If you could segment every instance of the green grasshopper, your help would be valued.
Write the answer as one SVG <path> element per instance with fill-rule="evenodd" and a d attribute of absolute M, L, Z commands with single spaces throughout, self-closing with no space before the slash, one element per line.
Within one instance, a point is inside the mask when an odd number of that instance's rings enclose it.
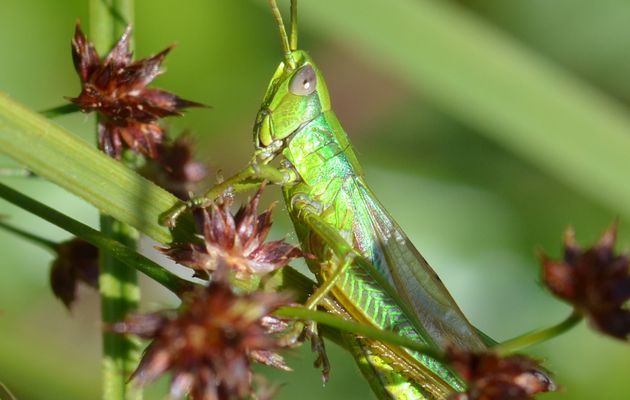
<path fill-rule="evenodd" d="M 322 307 L 333 313 L 440 348 L 452 344 L 471 351 L 480 351 L 486 348 L 482 337 L 464 316 L 436 274 L 378 200 L 365 181 L 364 174 L 346 134 L 332 109 L 327 87 L 321 72 L 306 52 L 297 48 L 297 0 L 291 0 L 291 32 L 289 37 L 275 0 L 269 1 L 279 28 L 284 57 L 273 76 L 256 119 L 254 130 L 255 157 L 248 167 L 210 190 L 205 196 L 171 212 L 168 217 L 171 222 L 188 207 L 203 205 L 213 200 L 227 188 L 244 189 L 265 180 L 281 185 L 287 208 L 304 251 L 314 255 L 307 263 L 318 279 L 319 287 L 306 303 L 307 308 Z M 447 366 L 425 355 L 395 346 L 346 334 L 343 339 L 378 397 L 384 399 L 446 399 L 452 392 L 464 390 L 464 383 Z M 275 168 L 269 163 L 279 159 L 281 167 Z"/>

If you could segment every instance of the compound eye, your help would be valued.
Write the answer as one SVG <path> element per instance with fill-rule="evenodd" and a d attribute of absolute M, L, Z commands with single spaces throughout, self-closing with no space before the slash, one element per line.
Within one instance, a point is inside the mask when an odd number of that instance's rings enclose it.
<path fill-rule="evenodd" d="M 312 94 L 316 90 L 317 82 L 317 77 L 315 71 L 311 65 L 306 65 L 296 72 L 291 81 L 289 85 L 289 90 L 292 94 L 300 96 L 306 96 Z"/>

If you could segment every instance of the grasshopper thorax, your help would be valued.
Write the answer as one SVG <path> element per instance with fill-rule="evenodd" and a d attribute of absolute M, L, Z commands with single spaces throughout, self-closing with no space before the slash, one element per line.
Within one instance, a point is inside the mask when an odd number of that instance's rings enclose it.
<path fill-rule="evenodd" d="M 327 87 L 320 71 L 306 52 L 299 50 L 294 50 L 289 56 L 292 61 L 293 66 L 286 62 L 281 62 L 271 80 L 255 122 L 254 129 L 254 140 L 258 149 L 280 149 L 283 142 L 293 134 L 322 113 L 330 109 L 330 101 Z M 272 150 L 273 154 L 278 150 Z"/>

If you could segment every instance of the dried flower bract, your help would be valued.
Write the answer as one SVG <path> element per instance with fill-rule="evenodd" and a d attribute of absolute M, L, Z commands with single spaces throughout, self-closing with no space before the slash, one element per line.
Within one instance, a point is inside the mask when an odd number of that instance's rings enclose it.
<path fill-rule="evenodd" d="M 57 249 L 57 258 L 53 261 L 50 272 L 50 282 L 53 292 L 64 304 L 69 310 L 75 301 L 79 282 L 81 282 L 93 288 L 98 288 L 98 278 L 99 274 L 98 259 L 98 249 L 90 243 L 78 238 L 75 238 L 60 244 Z"/>
<path fill-rule="evenodd" d="M 542 253 L 541 258 L 543 269 L 543 281 L 556 296 L 570 303 L 580 312 L 588 317 L 593 326 L 602 332 L 618 339 L 627 340 L 630 333 L 630 311 L 627 307 L 630 296 L 630 266 L 627 254 L 615 254 L 614 247 L 616 236 L 616 224 L 606 231 L 595 245 L 583 251 L 576 243 L 573 231 L 569 228 L 565 233 L 565 239 L 564 260 L 555 261 Z"/>
<path fill-rule="evenodd" d="M 139 384 L 144 384 L 167 372 L 172 374 L 170 396 L 180 398 L 188 394 L 195 400 L 244 399 L 256 394 L 253 385 L 255 380 L 250 368 L 253 361 L 289 371 L 283 359 L 276 351 L 279 347 L 277 337 L 267 329 L 265 321 L 273 310 L 280 306 L 288 304 L 289 300 L 287 296 L 276 293 L 255 292 L 243 295 L 235 294 L 223 277 L 225 273 L 216 272 L 208 288 L 199 288 L 189 293 L 184 299 L 180 312 L 175 314 L 155 313 L 143 316 L 135 316 L 114 325 L 112 329 L 119 333 L 129 333 L 153 339 L 133 377 Z"/>
<path fill-rule="evenodd" d="M 457 393 L 450 396 L 448 400 L 526 400 L 533 399 L 535 394 L 555 390 L 555 385 L 541 368 L 538 362 L 527 357 L 519 355 L 501 357 L 491 352 L 476 354 L 454 348 L 448 348 L 446 358 L 455 371 L 462 376 L 467 383 L 468 388 L 465 393 Z"/>
<path fill-rule="evenodd" d="M 204 179 L 207 173 L 207 169 L 204 164 L 193 159 L 193 143 L 190 135 L 185 133 L 180 135 L 172 142 L 162 142 L 157 147 L 158 157 L 153 160 L 148 160 L 147 164 L 140 170 L 141 174 L 181 199 L 186 200 L 190 198 L 190 193 L 194 192 L 198 183 Z"/>
<path fill-rule="evenodd" d="M 183 99 L 167 91 L 145 87 L 161 72 L 160 66 L 172 46 L 153 56 L 133 62 L 129 42 L 131 28 L 127 29 L 119 41 L 105 58 L 101 61 L 92 43 L 88 41 L 77 23 L 75 34 L 72 43 L 72 54 L 75 68 L 81 80 L 82 90 L 79 96 L 69 99 L 84 112 L 96 111 L 99 115 L 99 146 L 104 152 L 119 159 L 124 145 L 151 158 L 157 157 L 157 146 L 162 140 L 164 133 L 157 121 L 165 116 L 179 116 L 184 108 L 204 106 L 202 104 Z"/>
<path fill-rule="evenodd" d="M 224 198 L 217 204 L 213 204 L 209 210 L 203 210 L 203 233 L 205 244 L 178 244 L 163 251 L 177 262 L 192 268 L 196 271 L 196 275 L 203 278 L 216 269 L 218 264 L 224 264 L 235 271 L 237 279 L 246 279 L 253 275 L 262 275 L 287 265 L 293 259 L 302 256 L 302 252 L 296 247 L 281 240 L 265 242 L 272 224 L 271 219 L 273 205 L 260 215 L 256 213 L 263 188 L 261 188 L 247 204 L 241 207 L 234 216 L 230 211 L 232 200 L 228 197 Z"/>

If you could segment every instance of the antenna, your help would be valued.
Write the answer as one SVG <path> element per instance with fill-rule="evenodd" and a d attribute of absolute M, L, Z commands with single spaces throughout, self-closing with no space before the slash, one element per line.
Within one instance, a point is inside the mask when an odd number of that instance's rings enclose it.
<path fill-rule="evenodd" d="M 291 0 L 291 8 L 290 41 L 290 48 L 292 52 L 298 49 L 298 21 L 297 4 L 297 0 Z"/>
<path fill-rule="evenodd" d="M 283 20 L 282 16 L 277 4 L 277 0 L 269 0 L 272 12 L 276 20 L 276 23 L 279 29 L 280 36 L 282 47 L 284 51 L 285 55 L 285 60 L 289 68 L 294 69 L 296 65 L 295 61 L 292 56 L 292 50 Z M 295 9 L 294 4 L 297 0 L 292 0 L 292 13 Z M 297 40 L 297 35 L 294 39 Z M 292 36 L 293 39 L 293 33 Z"/>

